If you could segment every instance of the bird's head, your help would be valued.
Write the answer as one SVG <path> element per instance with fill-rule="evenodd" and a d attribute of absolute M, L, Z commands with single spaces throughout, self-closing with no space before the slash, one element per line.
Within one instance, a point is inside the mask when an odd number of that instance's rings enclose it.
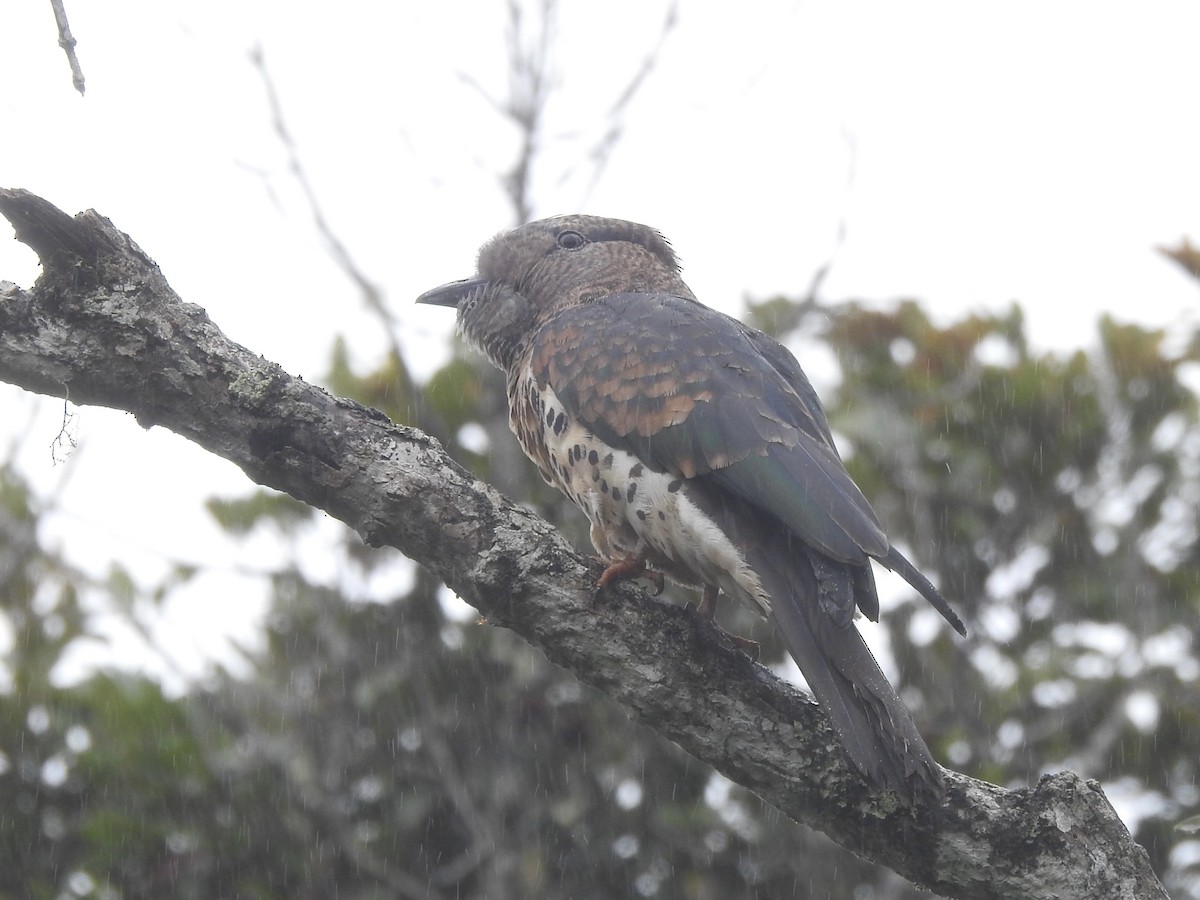
<path fill-rule="evenodd" d="M 539 220 L 499 234 L 483 245 L 479 253 L 476 276 L 438 287 L 421 295 L 416 302 L 457 308 L 459 333 L 505 370 L 516 360 L 527 336 L 556 311 L 615 294 L 635 292 L 665 292 L 687 297 L 693 296 L 680 278 L 678 261 L 666 240 L 653 228 L 622 220 L 580 215 L 571 215 Z"/>

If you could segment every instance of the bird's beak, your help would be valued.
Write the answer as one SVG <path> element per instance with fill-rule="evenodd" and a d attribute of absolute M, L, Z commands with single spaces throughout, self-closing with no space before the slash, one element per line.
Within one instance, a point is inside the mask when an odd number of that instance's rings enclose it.
<path fill-rule="evenodd" d="M 416 303 L 456 308 L 460 302 L 472 292 L 486 284 L 486 280 L 482 278 L 469 278 L 451 282 L 432 289 L 423 293 L 417 298 Z"/>

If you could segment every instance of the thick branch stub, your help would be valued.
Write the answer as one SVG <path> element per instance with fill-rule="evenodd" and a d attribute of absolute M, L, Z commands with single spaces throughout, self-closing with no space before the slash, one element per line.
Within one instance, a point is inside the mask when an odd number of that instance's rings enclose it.
<path fill-rule="evenodd" d="M 12 223 L 17 239 L 31 248 L 37 255 L 46 275 L 63 274 L 76 284 L 91 281 L 83 275 L 89 274 L 107 257 L 126 260 L 160 275 L 156 264 L 133 240 L 115 228 L 111 221 L 91 209 L 71 217 L 41 197 L 22 189 L 0 189 L 0 213 Z"/>
<path fill-rule="evenodd" d="M 95 232 L 80 226 L 76 218 L 70 217 L 45 200 L 23 189 L 0 189 L 0 211 L 13 225 L 17 239 L 35 251 L 44 267 L 51 265 L 54 253 L 66 252 L 82 259 L 93 258 L 104 250 L 110 251 L 117 248 L 100 248 L 95 246 Z"/>

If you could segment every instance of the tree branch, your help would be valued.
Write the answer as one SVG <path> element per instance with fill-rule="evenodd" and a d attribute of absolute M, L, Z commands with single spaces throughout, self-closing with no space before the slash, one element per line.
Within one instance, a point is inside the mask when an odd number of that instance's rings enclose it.
<path fill-rule="evenodd" d="M 82 96 L 85 92 L 85 80 L 76 51 L 77 42 L 71 32 L 63 0 L 50 0 L 59 35 L 59 44 L 66 54 L 72 75 L 73 86 Z"/>
<path fill-rule="evenodd" d="M 72 218 L 27 191 L 0 190 L 0 210 L 42 260 L 43 274 L 31 291 L 0 282 L 0 378 L 35 392 L 130 411 L 145 428 L 161 424 L 240 466 L 252 480 L 288 493 L 344 521 L 373 546 L 392 545 L 434 573 L 492 622 L 517 632 L 553 661 L 613 698 L 655 730 L 798 821 L 825 832 L 842 845 L 942 895 L 963 898 L 1166 898 L 1141 847 L 1134 843 L 1097 785 L 1069 773 L 1045 777 L 1032 789 L 1006 790 L 950 772 L 944 808 L 912 812 L 889 796 L 877 797 L 848 769 L 824 714 L 809 698 L 738 652 L 686 610 L 656 601 L 627 584 L 616 588 L 615 599 L 598 607 L 590 599 L 595 572 L 547 523 L 480 482 L 447 456 L 433 438 L 291 376 L 223 335 L 200 307 L 180 301 L 151 259 L 105 218 L 90 210 Z"/>

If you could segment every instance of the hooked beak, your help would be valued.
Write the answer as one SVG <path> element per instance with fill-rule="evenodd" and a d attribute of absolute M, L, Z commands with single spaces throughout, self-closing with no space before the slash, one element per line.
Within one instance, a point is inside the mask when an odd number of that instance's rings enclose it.
<path fill-rule="evenodd" d="M 434 288 L 423 293 L 416 299 L 416 303 L 456 308 L 460 302 L 472 292 L 486 284 L 486 279 L 480 278 L 469 278 L 455 281 Z"/>

